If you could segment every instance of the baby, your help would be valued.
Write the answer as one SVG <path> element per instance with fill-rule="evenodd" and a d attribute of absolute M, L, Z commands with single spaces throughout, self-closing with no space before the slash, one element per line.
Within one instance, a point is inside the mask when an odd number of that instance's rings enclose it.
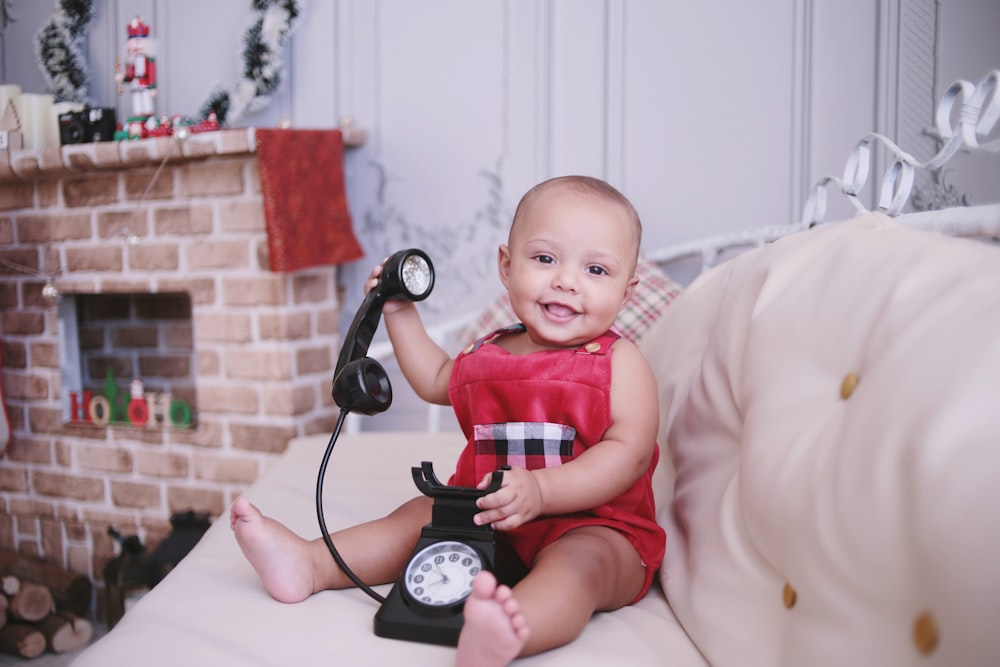
<path fill-rule="evenodd" d="M 639 280 L 634 275 L 641 235 L 641 223 L 631 203 L 611 185 L 591 177 L 569 176 L 548 180 L 526 192 L 515 213 L 507 241 L 498 251 L 498 272 L 519 322 L 482 338 L 453 359 L 429 338 L 413 303 L 387 302 L 382 313 L 402 373 L 424 401 L 452 405 L 467 440 L 449 484 L 486 488 L 491 472 L 509 464 L 500 489 L 479 499 L 476 522 L 499 530 L 528 570 L 512 590 L 486 571 L 477 575 L 466 603 L 456 656 L 458 667 L 489 667 L 566 644 L 580 634 L 595 611 L 615 610 L 644 596 L 664 555 L 665 535 L 655 520 L 651 479 L 657 460 L 657 389 L 652 372 L 636 346 L 613 331 L 611 326 Z M 246 498 L 238 498 L 231 509 L 231 524 L 240 546 L 270 594 L 280 602 L 298 602 L 319 591 L 353 585 L 331 557 L 322 539 L 307 541 L 258 511 Z M 385 517 L 340 531 L 332 536 L 345 561 L 369 584 L 395 582 L 431 513 L 432 499 L 420 495 Z M 374 287 L 382 270 L 379 265 L 366 283 L 366 291 Z"/>

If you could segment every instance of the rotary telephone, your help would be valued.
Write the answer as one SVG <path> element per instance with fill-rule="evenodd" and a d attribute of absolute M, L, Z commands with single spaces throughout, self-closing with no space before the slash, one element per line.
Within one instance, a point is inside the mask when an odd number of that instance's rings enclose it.
<path fill-rule="evenodd" d="M 392 400 L 391 385 L 387 374 L 379 362 L 366 356 L 386 302 L 391 300 L 420 301 L 429 296 L 434 284 L 433 264 L 422 250 L 410 249 L 396 252 L 385 263 L 377 285 L 368 293 L 348 329 L 335 371 L 332 393 L 341 413 L 320 466 L 316 492 L 317 516 L 323 538 L 336 563 L 355 584 L 381 605 L 374 618 L 374 630 L 377 636 L 440 644 L 456 645 L 463 620 L 462 611 L 474 577 L 482 569 L 495 569 L 496 547 L 494 531 L 490 526 L 477 526 L 473 521 L 477 498 L 498 490 L 502 480 L 502 471 L 494 472 L 488 488 L 449 487 L 438 480 L 429 461 L 411 469 L 418 490 L 434 500 L 431 522 L 423 527 L 420 537 L 399 578 L 386 597 L 382 597 L 356 576 L 342 559 L 331 539 L 323 517 L 322 490 L 326 467 L 346 415 L 351 412 L 373 415 L 388 410 Z"/>

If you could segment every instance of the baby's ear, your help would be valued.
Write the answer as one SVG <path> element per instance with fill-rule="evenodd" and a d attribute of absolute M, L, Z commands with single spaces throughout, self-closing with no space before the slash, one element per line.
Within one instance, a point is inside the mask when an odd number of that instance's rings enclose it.
<path fill-rule="evenodd" d="M 511 259 L 509 247 L 505 244 L 500 244 L 498 250 L 498 271 L 500 279 L 505 288 L 508 287 L 508 283 L 511 269 Z"/>
<path fill-rule="evenodd" d="M 636 286 L 639 284 L 640 280 L 637 276 L 633 275 L 630 279 L 626 287 L 623 298 L 621 303 L 621 307 L 624 307 L 629 301 L 634 293 Z"/>

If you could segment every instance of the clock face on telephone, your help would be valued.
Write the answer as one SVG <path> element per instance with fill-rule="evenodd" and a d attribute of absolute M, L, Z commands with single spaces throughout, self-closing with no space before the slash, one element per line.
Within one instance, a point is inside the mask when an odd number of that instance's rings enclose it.
<path fill-rule="evenodd" d="M 465 543 L 456 541 L 440 541 L 427 546 L 412 556 L 404 572 L 404 586 L 410 598 L 424 605 L 437 607 L 462 603 L 471 592 L 473 578 L 483 569 L 482 558 L 476 549 Z"/>

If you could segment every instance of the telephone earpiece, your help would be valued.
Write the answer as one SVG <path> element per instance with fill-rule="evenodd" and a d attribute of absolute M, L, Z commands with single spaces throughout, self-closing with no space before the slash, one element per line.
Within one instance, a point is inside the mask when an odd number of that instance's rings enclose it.
<path fill-rule="evenodd" d="M 390 407 L 392 398 L 391 385 L 386 371 L 377 361 L 366 356 L 381 317 L 383 307 L 386 301 L 421 301 L 429 295 L 434 286 L 434 272 L 432 263 L 426 253 L 416 248 L 396 252 L 386 260 L 377 284 L 366 296 L 347 331 L 334 375 L 332 394 L 335 402 L 342 410 L 372 415 L 385 411 Z"/>

